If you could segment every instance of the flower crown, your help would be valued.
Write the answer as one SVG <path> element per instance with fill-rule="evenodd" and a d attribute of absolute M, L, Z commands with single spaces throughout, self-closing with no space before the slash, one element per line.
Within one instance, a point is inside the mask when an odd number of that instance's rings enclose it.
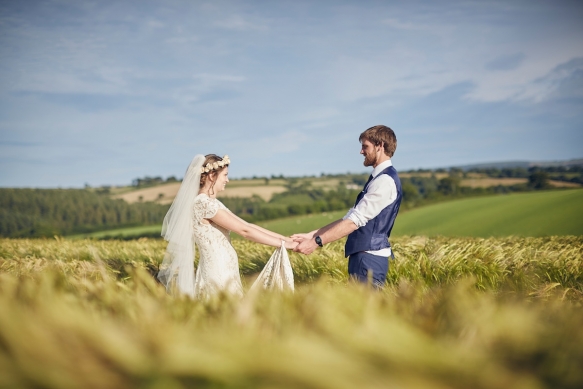
<path fill-rule="evenodd" d="M 203 173 L 207 173 L 213 170 L 216 170 L 230 164 L 230 160 L 228 155 L 225 155 L 222 159 L 221 161 L 214 162 L 210 162 L 206 165 L 202 167 L 201 168 L 201 174 Z"/>

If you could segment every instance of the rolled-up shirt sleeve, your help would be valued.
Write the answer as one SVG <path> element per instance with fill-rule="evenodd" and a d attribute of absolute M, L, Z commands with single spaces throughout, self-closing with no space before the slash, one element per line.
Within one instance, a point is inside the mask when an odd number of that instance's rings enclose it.
<path fill-rule="evenodd" d="M 354 212 L 354 207 L 352 207 L 342 219 L 345 220 L 349 220 L 353 221 L 356 226 L 360 228 L 359 221 L 353 214 Z"/>
<path fill-rule="evenodd" d="M 397 192 L 396 185 L 392 177 L 386 174 L 382 174 L 381 176 L 377 177 L 370 182 L 367 192 L 355 207 L 351 208 L 343 218 L 343 220 L 349 219 L 359 228 L 367 224 L 369 220 L 374 218 L 385 208 L 396 200 L 397 196 Z"/>

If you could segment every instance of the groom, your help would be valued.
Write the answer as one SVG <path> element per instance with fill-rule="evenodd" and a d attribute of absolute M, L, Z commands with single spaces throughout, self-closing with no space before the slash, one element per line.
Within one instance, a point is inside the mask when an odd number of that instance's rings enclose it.
<path fill-rule="evenodd" d="M 396 150 L 397 142 L 395 134 L 390 128 L 383 125 L 377 125 L 366 130 L 360 135 L 361 149 L 360 154 L 364 155 L 364 166 L 372 166 L 373 170 L 363 190 L 358 196 L 354 205 L 343 218 L 333 222 L 319 229 L 306 234 L 296 234 L 291 237 L 300 244 L 293 250 L 309 256 L 317 248 L 348 235 L 345 247 L 345 256 L 349 257 L 348 266 L 348 272 L 351 278 L 364 283 L 371 281 L 377 287 L 381 287 L 385 284 L 389 263 L 389 257 L 394 258 L 388 238 L 393 227 L 400 205 L 402 197 L 401 184 L 396 170 L 392 165 L 391 158 Z"/>

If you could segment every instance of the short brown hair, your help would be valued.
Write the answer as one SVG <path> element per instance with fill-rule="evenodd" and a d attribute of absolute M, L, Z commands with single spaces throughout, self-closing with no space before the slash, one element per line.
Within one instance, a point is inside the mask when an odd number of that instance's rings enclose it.
<path fill-rule="evenodd" d="M 393 130 L 387 126 L 381 125 L 376 125 L 365 130 L 359 137 L 359 141 L 367 140 L 376 146 L 384 144 L 384 152 L 387 156 L 392 157 L 396 151 L 397 145 L 397 141 L 396 136 Z"/>

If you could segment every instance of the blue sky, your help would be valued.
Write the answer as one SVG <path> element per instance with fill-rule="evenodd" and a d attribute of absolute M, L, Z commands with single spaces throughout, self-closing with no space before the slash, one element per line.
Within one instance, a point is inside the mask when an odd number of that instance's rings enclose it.
<path fill-rule="evenodd" d="M 0 187 L 72 187 L 129 184 L 134 177 L 181 175 L 194 155 L 200 153 L 230 154 L 230 176 L 299 175 L 366 171 L 359 153 L 358 135 L 368 127 L 384 123 L 395 130 L 399 145 L 393 161 L 398 170 L 511 160 L 559 160 L 583 157 L 583 4 L 579 1 L 255 1 L 0 1 Z"/>

